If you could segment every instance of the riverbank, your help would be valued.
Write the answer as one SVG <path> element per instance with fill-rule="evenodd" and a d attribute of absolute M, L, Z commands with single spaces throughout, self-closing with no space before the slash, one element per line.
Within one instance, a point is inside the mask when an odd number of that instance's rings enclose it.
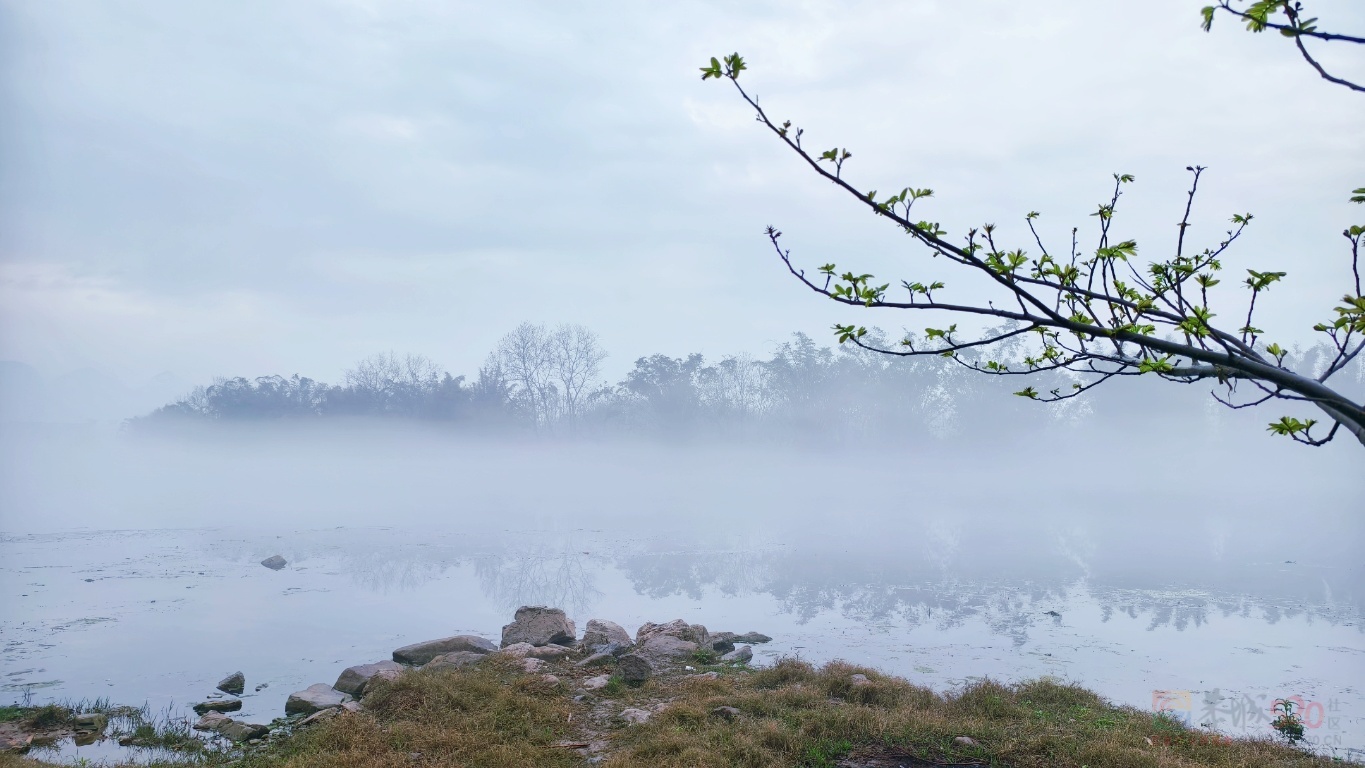
<path fill-rule="evenodd" d="M 1008 685 L 982 680 L 947 695 L 868 668 L 837 662 L 818 667 L 790 658 L 765 668 L 748 667 L 752 652 L 741 641 L 763 642 L 766 636 L 713 633 L 682 621 L 643 625 L 633 638 L 612 622 L 591 621 L 581 639 L 562 611 L 530 606 L 504 629 L 501 647 L 479 637 L 455 636 L 395 649 L 392 660 L 349 667 L 333 685 L 320 683 L 290 696 L 285 715 L 266 725 L 236 722 L 218 710 L 232 711 L 231 697 L 201 702 L 203 717 L 194 725 L 207 739 L 184 742 L 190 723 L 167 720 L 142 729 L 143 741 L 164 749 L 141 754 L 141 765 L 258 768 L 394 768 L 398 766 L 660 766 L 806 766 L 810 768 L 883 768 L 924 765 L 1090 766 L 1280 766 L 1324 768 L 1346 763 L 1289 745 L 1271 730 L 1260 739 L 1235 738 L 1188 728 L 1171 716 L 1114 705 L 1086 689 L 1046 679 Z M 69 733 L 84 712 L 47 708 L 4 711 L 10 732 Z M 0 768 L 48 766 L 40 747 L 27 756 L 0 755 Z"/>

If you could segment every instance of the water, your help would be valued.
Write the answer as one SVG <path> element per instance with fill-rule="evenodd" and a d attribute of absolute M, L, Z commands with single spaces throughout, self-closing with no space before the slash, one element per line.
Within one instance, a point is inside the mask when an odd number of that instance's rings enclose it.
<path fill-rule="evenodd" d="M 1049 675 L 1082 683 L 1121 703 L 1149 709 L 1159 697 L 1193 723 L 1212 722 L 1227 733 L 1266 733 L 1273 699 L 1300 696 L 1314 743 L 1327 751 L 1365 748 L 1365 637 L 1362 633 L 1358 562 L 1300 561 L 1305 547 L 1271 539 L 1254 552 L 1241 540 L 1236 558 L 1218 557 L 1217 535 L 1154 574 L 1142 568 L 1142 547 L 1124 532 L 1009 526 L 998 520 L 994 526 L 940 523 L 873 539 L 855 526 L 836 533 L 705 533 L 684 529 L 639 536 L 584 529 L 486 532 L 343 527 L 262 534 L 228 529 L 107 531 L 6 536 L 0 540 L 4 595 L 11 606 L 1 623 L 4 692 L 54 698 L 103 697 L 161 708 L 189 705 L 211 693 L 217 680 L 240 668 L 248 679 L 241 719 L 263 723 L 281 714 L 287 694 L 316 682 L 332 682 L 345 666 L 386 658 L 393 649 L 411 642 L 468 631 L 495 639 L 517 605 L 548 604 L 565 607 L 581 626 L 590 618 L 612 619 L 628 627 L 680 617 L 716 630 L 763 631 L 775 641 L 755 648 L 759 664 L 794 655 L 817 662 L 837 658 L 880 668 L 944 691 L 979 676 L 1013 680 Z M 977 556 L 1002 535 L 1015 541 L 1009 555 Z M 260 559 L 279 552 L 291 562 L 279 573 L 259 566 Z"/>

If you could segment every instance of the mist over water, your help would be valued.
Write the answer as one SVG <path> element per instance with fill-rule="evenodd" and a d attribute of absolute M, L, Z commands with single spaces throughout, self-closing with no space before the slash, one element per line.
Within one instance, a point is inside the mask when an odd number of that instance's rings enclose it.
<path fill-rule="evenodd" d="M 869 664 L 945 690 L 979 675 L 1014 680 L 1055 674 L 1125 703 L 1150 709 L 1154 690 L 1191 690 L 1193 724 L 1212 718 L 1228 732 L 1257 732 L 1273 699 L 1291 694 L 1335 706 L 1332 719 L 1310 733 L 1322 747 L 1364 747 L 1365 573 L 1360 555 L 1362 482 L 1347 453 L 1221 440 L 1174 451 L 1181 462 L 1112 459 L 1113 439 L 1089 429 L 1043 436 L 1003 430 L 999 440 L 972 446 L 946 439 L 829 446 L 710 440 L 475 438 L 419 426 L 372 422 L 228 427 L 165 436 L 36 426 L 6 432 L 1 479 L 5 695 L 94 696 L 166 705 L 196 701 L 225 673 L 241 667 L 248 675 L 247 715 L 277 716 L 288 693 L 414 641 L 465 631 L 495 637 L 519 604 L 560 605 L 578 622 L 605 617 L 628 627 L 680 617 L 720 630 L 765 632 L 776 639 L 758 652 L 761 663 L 786 655 Z M 291 563 L 277 574 L 258 565 L 274 553 Z"/>

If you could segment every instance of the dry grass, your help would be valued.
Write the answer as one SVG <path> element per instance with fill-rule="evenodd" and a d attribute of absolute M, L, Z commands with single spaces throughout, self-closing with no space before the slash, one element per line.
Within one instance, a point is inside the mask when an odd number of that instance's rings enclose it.
<path fill-rule="evenodd" d="M 1115 707 L 1082 688 L 1042 680 L 1009 686 L 987 681 L 949 697 L 867 669 L 836 662 L 819 669 L 798 661 L 786 660 L 769 669 L 724 674 L 716 680 L 695 677 L 654 679 L 639 687 L 614 686 L 587 704 L 571 701 L 573 679 L 590 674 L 561 663 L 553 671 L 566 682 L 552 688 L 508 662 L 492 659 L 474 668 L 407 674 L 366 696 L 364 713 L 345 715 L 232 761 L 242 768 L 411 768 L 415 766 L 546 767 L 584 765 L 584 756 L 557 743 L 593 740 L 606 745 L 605 767 L 823 768 L 964 763 L 1016 767 L 1160 768 L 1183 766 L 1313 768 L 1344 765 L 1273 741 L 1214 738 L 1148 712 Z M 654 711 L 648 723 L 630 726 L 618 717 L 627 706 Z M 0 755 L 0 768 L 31 768 L 35 762 Z M 728 720 L 712 713 L 718 706 L 736 707 L 740 716 Z M 954 745 L 957 736 L 971 736 L 976 746 Z M 851 675 L 866 674 L 870 683 L 855 686 Z"/>

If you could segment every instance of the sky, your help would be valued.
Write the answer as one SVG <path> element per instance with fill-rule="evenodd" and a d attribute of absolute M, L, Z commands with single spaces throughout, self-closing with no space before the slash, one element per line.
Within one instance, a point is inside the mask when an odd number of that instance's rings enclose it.
<path fill-rule="evenodd" d="M 800 288 L 782 269 L 762 233 L 769 223 L 780 228 L 796 262 L 811 268 L 829 260 L 891 281 L 953 279 L 944 264 L 908 247 L 907 239 L 814 176 L 761 129 L 730 86 L 698 78 L 707 58 L 738 50 L 751 66 L 742 81 L 776 117 L 801 125 L 811 146 L 850 148 L 846 176 L 862 189 L 934 188 L 923 215 L 954 233 L 993 221 L 1010 244 L 1033 248 L 1022 218 L 1035 209 L 1050 248 L 1066 251 L 1073 225 L 1094 245 L 1094 207 L 1109 196 L 1115 171 L 1137 175 L 1121 202 L 1116 229 L 1150 259 L 1170 255 L 1192 164 L 1207 165 L 1190 235 L 1200 247 L 1218 238 L 1232 213 L 1255 213 L 1253 226 L 1226 261 L 1230 287 L 1245 268 L 1286 270 L 1290 277 L 1264 298 L 1261 323 L 1275 340 L 1305 342 L 1345 289 L 1348 265 L 1341 229 L 1365 217 L 1346 197 L 1365 182 L 1365 99 L 1319 79 L 1282 37 L 1248 34 L 1225 18 L 1207 35 L 1198 29 L 1200 0 L 1133 3 L 961 1 L 473 3 L 426 0 L 246 0 L 228 5 L 139 0 L 0 0 L 0 356 L 54 376 L 89 367 L 136 385 L 166 371 L 189 383 L 219 375 L 301 374 L 335 382 L 352 362 L 379 351 L 423 353 L 456 373 L 472 374 L 500 337 L 522 321 L 583 323 L 596 331 L 610 354 L 603 377 L 617 379 L 643 354 L 765 354 L 798 329 L 830 344 L 833 321 L 922 329 L 927 318 L 841 310 Z M 1365 6 L 1355 0 L 1321 0 L 1311 5 L 1324 30 L 1365 33 Z M 1348 76 L 1365 77 L 1359 51 L 1317 46 L 1324 63 Z M 1228 290 L 1228 313 L 1242 312 L 1246 294 Z"/>

